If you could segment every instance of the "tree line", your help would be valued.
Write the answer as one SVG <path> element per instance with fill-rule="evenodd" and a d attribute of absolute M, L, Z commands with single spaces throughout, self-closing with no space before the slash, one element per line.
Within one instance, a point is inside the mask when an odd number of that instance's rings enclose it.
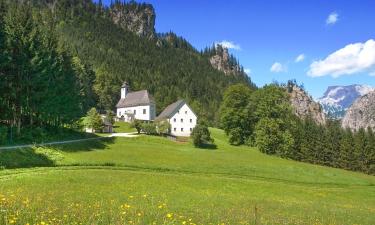
<path fill-rule="evenodd" d="M 363 172 L 370 174 L 375 174 L 375 137 L 374 133 L 370 128 L 364 129 L 354 132 L 349 129 L 345 129 L 341 128 L 340 121 L 334 120 L 328 121 L 326 125 L 319 125 L 310 118 L 301 119 L 294 115 L 285 86 L 274 84 L 268 85 L 257 90 L 252 90 L 247 86 L 239 84 L 231 86 L 225 91 L 223 100 L 220 111 L 221 126 L 225 131 L 229 138 L 229 142 L 234 145 L 246 145 L 258 147 L 259 151 L 269 154 L 305 162 Z"/>

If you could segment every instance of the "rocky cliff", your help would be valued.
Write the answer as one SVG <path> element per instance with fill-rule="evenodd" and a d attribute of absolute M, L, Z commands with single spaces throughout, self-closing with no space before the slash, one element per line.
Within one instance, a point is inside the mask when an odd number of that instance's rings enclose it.
<path fill-rule="evenodd" d="M 295 113 L 299 118 L 303 119 L 309 117 L 310 117 L 318 124 L 324 125 L 326 122 L 326 118 L 322 108 L 320 104 L 314 101 L 311 96 L 308 95 L 303 89 L 299 87 L 294 85 L 294 86 L 287 87 L 289 96 L 290 97 L 290 101 Z"/>
<path fill-rule="evenodd" d="M 124 3 L 118 2 L 112 5 L 111 5 L 109 13 L 114 23 L 125 29 L 135 33 L 136 34 L 141 37 L 145 37 L 151 39 L 156 38 L 155 29 L 155 17 L 156 17 L 154 9 L 151 4 L 139 4 L 133 1 L 129 3 Z"/>
<path fill-rule="evenodd" d="M 217 45 L 216 48 L 215 54 L 210 57 L 210 62 L 212 66 L 218 70 L 223 72 L 227 75 L 238 75 L 242 73 L 243 73 L 241 66 L 236 61 L 232 55 L 230 55 L 227 48 L 220 46 L 222 45 Z"/>
<path fill-rule="evenodd" d="M 345 128 L 349 128 L 355 131 L 361 128 L 365 128 L 370 127 L 375 130 L 375 91 L 372 91 L 356 100 L 352 105 L 347 111 L 342 121 L 342 127 Z"/>

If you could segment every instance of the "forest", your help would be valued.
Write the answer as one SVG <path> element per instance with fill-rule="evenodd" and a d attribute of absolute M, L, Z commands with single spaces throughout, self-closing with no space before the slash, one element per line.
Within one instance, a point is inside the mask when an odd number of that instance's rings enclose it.
<path fill-rule="evenodd" d="M 225 91 L 223 100 L 220 111 L 221 119 L 221 126 L 225 131 L 229 138 L 230 145 L 247 145 L 256 147 L 262 152 L 267 154 L 274 155 L 299 161 L 362 172 L 375 175 L 375 136 L 374 132 L 371 128 L 355 131 L 341 128 L 341 124 L 339 120 L 328 120 L 326 125 L 319 125 L 313 119 L 308 117 L 301 119 L 294 114 L 287 93 L 288 85 L 295 85 L 292 81 L 287 84 L 271 84 L 257 90 L 253 90 L 244 85 L 240 84 L 231 86 Z"/>

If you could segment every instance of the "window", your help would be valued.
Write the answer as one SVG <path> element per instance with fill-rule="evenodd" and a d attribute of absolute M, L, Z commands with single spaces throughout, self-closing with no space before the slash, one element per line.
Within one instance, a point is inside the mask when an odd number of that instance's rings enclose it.
<path fill-rule="evenodd" d="M 191 131 L 194 129 L 190 128 L 190 132 Z"/>
<path fill-rule="evenodd" d="M 176 129 L 178 128 L 174 128 L 174 131 L 178 130 Z"/>
<path fill-rule="evenodd" d="M 190 123 L 192 123 L 192 121 L 194 120 L 190 119 Z"/>
<path fill-rule="evenodd" d="M 136 110 L 134 110 L 134 115 L 136 115 Z"/>
<path fill-rule="evenodd" d="M 189 111 L 185 111 L 185 114 L 189 113 L 187 112 Z"/>
<path fill-rule="evenodd" d="M 181 111 L 176 112 L 179 114 L 180 112 Z"/>
<path fill-rule="evenodd" d="M 176 118 L 174 118 L 173 121 L 176 122 Z"/>
<path fill-rule="evenodd" d="M 146 114 L 146 109 L 143 109 L 143 114 Z"/>
<path fill-rule="evenodd" d="M 181 122 L 183 122 L 183 119 L 181 119 Z"/>
<path fill-rule="evenodd" d="M 181 128 L 181 132 L 185 131 L 183 130 L 185 129 Z"/>

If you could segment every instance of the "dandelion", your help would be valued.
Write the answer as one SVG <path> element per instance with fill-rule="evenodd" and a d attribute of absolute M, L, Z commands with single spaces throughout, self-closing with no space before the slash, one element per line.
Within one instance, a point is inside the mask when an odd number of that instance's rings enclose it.
<path fill-rule="evenodd" d="M 158 208 L 161 209 L 163 208 L 163 205 L 159 205 Z"/>
<path fill-rule="evenodd" d="M 137 214 L 139 217 L 143 215 L 141 213 L 137 213 Z"/>
<path fill-rule="evenodd" d="M 147 195 L 145 194 L 142 196 L 145 198 L 147 198 Z"/>
<path fill-rule="evenodd" d="M 171 213 L 169 213 L 165 216 L 168 218 L 172 218 L 173 216 L 173 214 Z"/>

